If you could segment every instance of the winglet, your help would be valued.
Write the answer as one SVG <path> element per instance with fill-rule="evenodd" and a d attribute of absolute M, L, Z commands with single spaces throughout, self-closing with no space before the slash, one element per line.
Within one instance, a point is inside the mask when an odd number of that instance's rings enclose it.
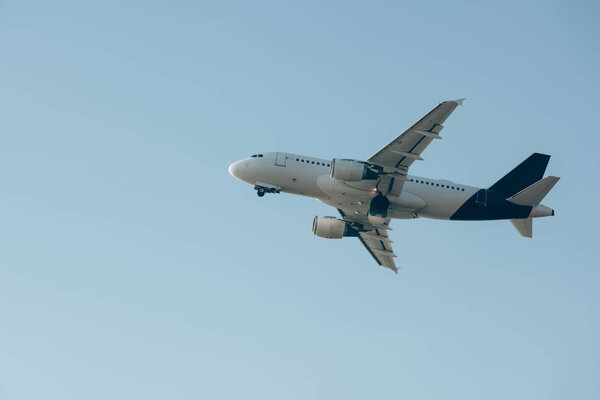
<path fill-rule="evenodd" d="M 466 98 L 460 98 L 462 99 L 453 100 L 454 103 L 455 101 L 458 105 L 462 106 L 463 103 Z"/>

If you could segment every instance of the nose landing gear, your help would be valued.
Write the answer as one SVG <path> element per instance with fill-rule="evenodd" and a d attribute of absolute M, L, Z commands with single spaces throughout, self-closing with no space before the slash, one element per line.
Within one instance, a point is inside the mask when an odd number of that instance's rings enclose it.
<path fill-rule="evenodd" d="M 267 193 L 280 193 L 281 189 L 281 187 L 274 185 L 273 185 L 266 183 L 261 183 L 257 182 L 254 188 L 257 192 L 258 197 L 262 197 Z"/>

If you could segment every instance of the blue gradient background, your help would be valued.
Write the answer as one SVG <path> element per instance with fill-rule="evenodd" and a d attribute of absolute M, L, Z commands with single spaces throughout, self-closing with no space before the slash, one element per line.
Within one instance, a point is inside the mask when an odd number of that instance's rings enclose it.
<path fill-rule="evenodd" d="M 599 7 L 593 1 L 509 2 L 219 2 L 151 1 L 43 2 L 0 1 L 0 399 L 327 399 L 331 398 L 594 399 L 600 398 L 598 203 L 598 173 Z M 368 157 L 444 99 L 468 98 L 445 124 L 444 140 L 434 142 L 410 172 L 487 187 L 534 151 L 552 154 L 547 173 L 563 177 L 544 202 L 557 210 L 557 216 L 535 221 L 533 241 L 520 237 L 508 222 L 394 221 L 392 235 L 401 268 L 398 276 L 377 266 L 357 240 L 328 241 L 310 235 L 313 215 L 335 215 L 335 211 L 312 199 L 276 194 L 259 199 L 249 187 L 227 175 L 228 164 L 256 152 L 287 151 L 322 157 Z"/>

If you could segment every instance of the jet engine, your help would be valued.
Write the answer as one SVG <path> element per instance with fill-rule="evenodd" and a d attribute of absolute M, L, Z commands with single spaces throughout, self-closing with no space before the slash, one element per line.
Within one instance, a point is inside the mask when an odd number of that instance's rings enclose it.
<path fill-rule="evenodd" d="M 336 180 L 349 182 L 353 182 L 365 180 L 372 180 L 377 179 L 378 175 L 377 173 L 362 163 L 354 160 L 334 158 L 331 163 L 330 172 L 331 178 Z"/>
<path fill-rule="evenodd" d="M 340 239 L 343 237 L 354 236 L 358 236 L 358 231 L 343 220 L 333 217 L 322 217 L 316 216 L 313 221 L 313 225 L 312 230 L 313 234 L 319 237 L 331 239 Z"/>

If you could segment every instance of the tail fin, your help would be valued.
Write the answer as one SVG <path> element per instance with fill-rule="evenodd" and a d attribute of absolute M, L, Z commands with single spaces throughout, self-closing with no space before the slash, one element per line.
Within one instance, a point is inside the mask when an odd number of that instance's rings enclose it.
<path fill-rule="evenodd" d="M 514 204 L 534 207 L 538 206 L 543 199 L 558 181 L 561 178 L 553 176 L 549 176 L 538 181 L 510 197 L 506 199 Z"/>
<path fill-rule="evenodd" d="M 527 218 L 525 219 L 511 219 L 510 221 L 520 234 L 525 237 L 532 238 L 532 218 Z"/>
<path fill-rule="evenodd" d="M 525 237 L 532 238 L 532 216 L 535 217 L 534 213 L 538 210 L 537 216 L 551 215 L 554 215 L 554 210 L 544 206 L 539 206 L 540 203 L 558 181 L 560 178 L 553 176 L 549 176 L 534 183 L 512 196 L 507 198 L 506 200 L 515 204 L 523 206 L 528 206 L 534 208 L 529 218 L 523 219 L 511 219 L 510 221 L 520 234 Z"/>
<path fill-rule="evenodd" d="M 542 178 L 550 158 L 549 155 L 534 153 L 497 182 L 490 187 L 489 190 L 508 196 L 512 196 L 536 182 Z"/>

